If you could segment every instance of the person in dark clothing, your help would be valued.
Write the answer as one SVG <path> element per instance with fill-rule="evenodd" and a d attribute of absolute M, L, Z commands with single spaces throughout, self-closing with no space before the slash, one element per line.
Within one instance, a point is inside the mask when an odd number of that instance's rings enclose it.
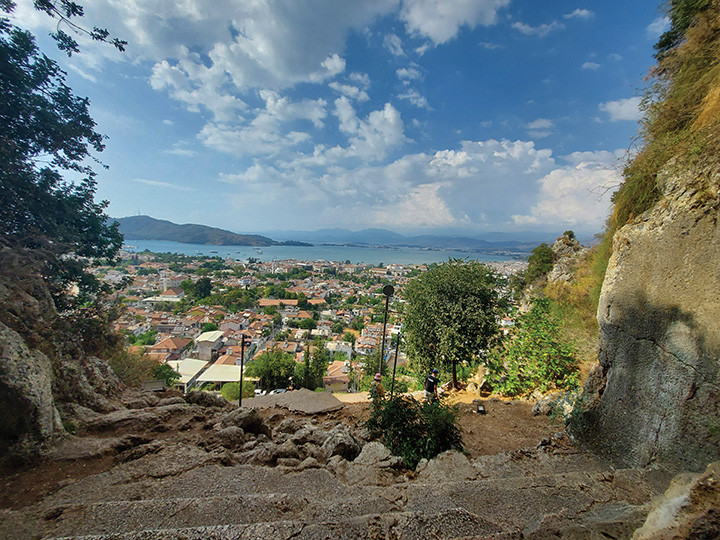
<path fill-rule="evenodd" d="M 433 369 L 428 375 L 425 379 L 424 385 L 425 395 L 425 400 L 431 401 L 438 400 L 437 389 L 438 383 L 440 382 L 437 377 L 438 373 L 438 369 Z"/>

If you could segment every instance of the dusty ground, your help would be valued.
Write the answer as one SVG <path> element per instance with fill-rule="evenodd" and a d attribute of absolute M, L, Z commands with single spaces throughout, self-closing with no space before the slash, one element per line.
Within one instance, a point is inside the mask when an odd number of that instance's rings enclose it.
<path fill-rule="evenodd" d="M 462 391 L 449 397 L 449 402 L 457 404 L 460 410 L 460 423 L 465 449 L 471 458 L 536 446 L 542 440 L 563 429 L 562 423 L 553 423 L 548 416 L 532 416 L 532 402 L 517 400 L 483 399 L 487 413 L 483 415 L 471 411 L 471 403 L 477 396 Z M 118 455 L 106 455 L 101 457 L 60 461 L 48 461 L 0 469 L 0 508 L 20 508 L 38 501 L 48 494 L 84 477 L 106 471 L 118 463 Z M 339 394 L 338 398 L 346 404 L 338 411 L 313 415 L 291 412 L 283 408 L 262 409 L 260 413 L 271 428 L 286 418 L 295 418 L 328 424 L 345 423 L 357 426 L 367 419 L 369 411 L 368 394 Z M 151 439 L 180 439 L 196 444 L 207 436 L 207 419 L 197 414 L 191 417 L 180 418 L 161 431 L 156 430 L 132 434 Z M 128 433 L 104 433 L 103 437 L 122 436 Z"/>

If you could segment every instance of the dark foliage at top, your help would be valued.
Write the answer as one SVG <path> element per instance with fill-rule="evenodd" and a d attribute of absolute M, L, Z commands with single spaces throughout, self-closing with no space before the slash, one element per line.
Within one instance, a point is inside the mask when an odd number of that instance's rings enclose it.
<path fill-rule="evenodd" d="M 115 224 L 110 225 L 104 212 L 107 202 L 95 203 L 94 198 L 96 184 L 95 173 L 87 163 L 93 153 L 104 150 L 103 136 L 95 131 L 95 123 L 90 115 L 88 100 L 74 95 L 65 82 L 65 74 L 57 64 L 39 51 L 31 34 L 16 27 L 4 18 L 0 20 L 0 103 L 0 185 L 3 195 L 3 203 L 0 207 L 0 227 L 2 243 L 17 249 L 44 250 L 46 263 L 43 273 L 60 308 L 67 306 L 65 292 L 69 283 L 77 283 L 80 290 L 78 299 L 81 303 L 100 289 L 100 283 L 84 271 L 87 257 L 112 258 L 121 246 L 122 238 Z M 82 9 L 72 2 L 60 1 L 61 12 L 52 2 L 35 1 L 37 8 L 48 13 L 52 11 L 65 20 L 82 14 Z M 5 0 L 0 6 L 6 14 L 14 8 L 14 3 Z M 71 43 L 63 38 L 69 48 Z"/>

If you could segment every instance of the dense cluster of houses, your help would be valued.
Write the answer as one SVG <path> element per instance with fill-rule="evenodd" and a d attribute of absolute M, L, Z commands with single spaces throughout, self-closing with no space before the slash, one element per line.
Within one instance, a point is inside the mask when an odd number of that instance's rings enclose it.
<path fill-rule="evenodd" d="M 352 360 L 360 366 L 366 357 L 378 350 L 382 341 L 383 324 L 377 321 L 377 310 L 359 299 L 377 298 L 379 279 L 394 281 L 399 292 L 408 279 L 407 275 L 424 271 L 426 266 L 390 264 L 382 268 L 324 261 L 311 262 L 292 260 L 244 264 L 228 259 L 223 270 L 214 272 L 212 279 L 215 290 L 226 290 L 231 287 L 263 290 L 272 285 L 281 285 L 286 292 L 304 299 L 260 297 L 254 308 L 235 311 L 219 305 L 196 305 L 192 302 L 181 303 L 186 296 L 181 284 L 198 282 L 202 259 L 183 263 L 181 271 L 177 271 L 178 266 L 153 260 L 153 254 L 126 254 L 122 268 L 99 267 L 95 270 L 101 279 L 126 286 L 120 293 L 126 308 L 121 318 L 114 323 L 117 330 L 136 337 L 155 332 L 155 343 L 130 347 L 131 351 L 169 365 L 180 374 L 180 386 L 185 389 L 209 383 L 218 385 L 239 380 L 241 359 L 244 352 L 244 364 L 268 349 L 278 349 L 302 361 L 307 347 L 318 338 L 322 339 L 333 358 L 324 381 L 327 389 L 347 391 Z M 400 325 L 388 324 L 385 339 L 389 345 L 392 335 L 400 332 Z M 302 321 L 313 318 L 312 328 L 302 328 Z M 349 276 L 369 276 L 366 280 L 340 278 Z M 293 279 L 275 279 L 274 276 L 287 276 L 294 271 Z M 189 304 L 187 310 L 170 309 Z M 503 326 L 511 325 L 513 321 L 503 320 Z M 354 343 L 345 340 L 352 333 Z M 351 323 L 356 328 L 363 327 L 360 331 L 350 329 Z M 504 265 L 497 270 L 506 271 Z"/>

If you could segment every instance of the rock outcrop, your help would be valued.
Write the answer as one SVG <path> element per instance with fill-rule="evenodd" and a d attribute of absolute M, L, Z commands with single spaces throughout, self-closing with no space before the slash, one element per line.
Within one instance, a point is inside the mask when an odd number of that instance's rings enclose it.
<path fill-rule="evenodd" d="M 118 400 L 122 385 L 107 363 L 84 350 L 83 338 L 73 322 L 58 315 L 51 295 L 46 284 L 41 278 L 43 263 L 42 254 L 31 250 L 23 252 L 5 246 L 0 249 L 0 460 L 7 457 L 26 459 L 42 454 L 47 450 L 47 444 L 57 435 L 66 435 L 66 429 L 72 431 L 95 413 L 112 411 L 120 407 Z"/>
<path fill-rule="evenodd" d="M 565 283 L 569 281 L 573 278 L 575 269 L 579 261 L 587 252 L 587 248 L 584 248 L 571 234 L 565 233 L 557 239 L 551 247 L 554 254 L 555 263 L 552 269 L 547 276 L 548 283 Z"/>
<path fill-rule="evenodd" d="M 663 197 L 655 207 L 619 230 L 614 236 L 613 247 L 598 307 L 599 337 L 599 363 L 586 384 L 583 402 L 572 423 L 573 432 L 581 440 L 623 466 L 642 466 L 656 460 L 668 461 L 697 472 L 720 457 L 720 362 L 720 225 L 717 218 L 720 201 L 720 176 L 716 168 L 690 170 L 665 168 L 657 181 Z"/>

